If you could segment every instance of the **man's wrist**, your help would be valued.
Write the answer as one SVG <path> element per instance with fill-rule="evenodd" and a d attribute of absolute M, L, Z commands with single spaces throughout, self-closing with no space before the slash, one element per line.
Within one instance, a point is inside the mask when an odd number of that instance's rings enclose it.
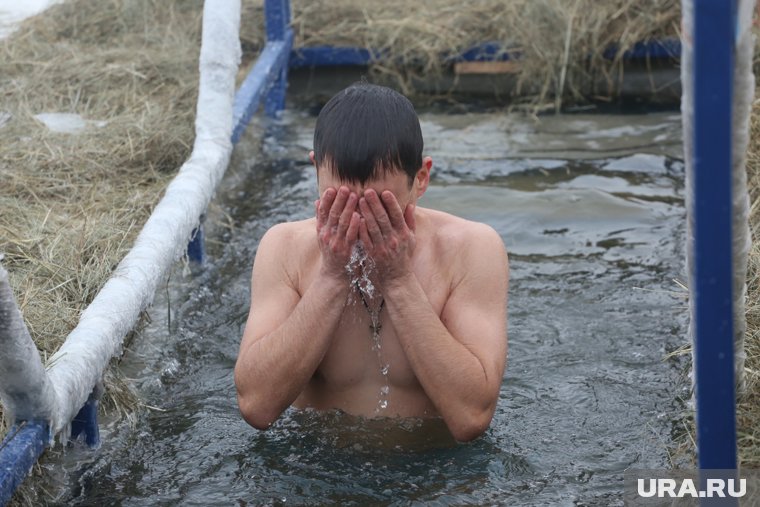
<path fill-rule="evenodd" d="M 320 288 L 320 291 L 338 295 L 348 292 L 349 288 L 350 288 L 347 277 L 343 274 L 338 276 L 323 269 L 320 269 L 314 282 L 315 285 Z"/>
<path fill-rule="evenodd" d="M 410 271 L 401 275 L 388 279 L 384 285 L 388 296 L 389 296 L 400 291 L 405 291 L 414 285 L 417 281 L 415 274 L 411 271 Z"/>

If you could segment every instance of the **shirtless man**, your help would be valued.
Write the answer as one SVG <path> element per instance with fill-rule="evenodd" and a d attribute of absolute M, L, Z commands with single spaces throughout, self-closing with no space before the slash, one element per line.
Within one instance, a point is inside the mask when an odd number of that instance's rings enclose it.
<path fill-rule="evenodd" d="M 318 117 L 311 159 L 317 171 L 320 198 L 315 203 L 315 218 L 273 226 L 262 239 L 253 265 L 252 302 L 235 370 L 239 409 L 247 422 L 258 429 L 267 429 L 289 405 L 320 410 L 339 409 L 350 414 L 371 417 L 442 417 L 452 436 L 459 441 L 469 441 L 484 433 L 494 414 L 506 362 L 508 267 L 507 253 L 499 235 L 490 227 L 416 205 L 429 183 L 432 159 L 422 156 L 423 141 L 418 118 L 409 100 L 388 88 L 361 83 L 341 91 L 327 103 Z M 358 253 L 367 257 L 356 263 Z"/>

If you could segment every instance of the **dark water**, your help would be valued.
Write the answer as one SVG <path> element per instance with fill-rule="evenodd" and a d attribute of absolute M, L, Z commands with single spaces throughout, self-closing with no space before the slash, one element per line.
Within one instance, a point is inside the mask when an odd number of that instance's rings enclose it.
<path fill-rule="evenodd" d="M 292 114 L 263 145 L 253 141 L 259 130 L 236 153 L 234 164 L 210 212 L 209 245 L 211 263 L 201 272 L 183 276 L 177 268 L 167 290 L 158 294 L 150 325 L 133 340 L 120 366 L 145 405 L 132 420 L 104 424 L 102 448 L 93 452 L 78 446 L 44 461 L 49 473 L 44 486 L 60 504 L 95 505 L 424 504 L 620 505 L 625 469 L 670 467 L 674 433 L 680 425 L 684 387 L 681 364 L 662 358 L 684 341 L 686 315 L 674 278 L 683 279 L 683 166 L 679 159 L 680 119 L 671 115 L 548 118 L 539 123 L 498 115 L 422 115 L 428 153 L 434 157 L 434 182 L 420 204 L 492 224 L 501 234 L 510 252 L 509 359 L 496 414 L 487 434 L 470 444 L 453 445 L 441 436 L 441 423 L 365 421 L 339 414 L 288 411 L 267 433 L 249 428 L 238 415 L 232 374 L 249 302 L 250 267 L 261 235 L 274 223 L 308 217 L 317 191 L 313 170 L 306 164 L 314 118 Z M 167 323 L 167 299 L 172 321 Z"/>

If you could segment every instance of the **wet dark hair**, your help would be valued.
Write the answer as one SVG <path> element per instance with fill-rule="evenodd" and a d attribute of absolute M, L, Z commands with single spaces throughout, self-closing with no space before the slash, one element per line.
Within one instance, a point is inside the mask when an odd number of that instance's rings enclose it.
<path fill-rule="evenodd" d="M 319 167 L 326 164 L 337 178 L 346 182 L 364 184 L 369 180 L 375 179 L 390 171 L 402 171 L 407 174 L 410 187 L 422 163 L 423 140 L 418 118 L 410 101 L 398 92 L 386 87 L 359 82 L 339 92 L 328 101 L 318 116 L 314 136 L 315 163 Z"/>

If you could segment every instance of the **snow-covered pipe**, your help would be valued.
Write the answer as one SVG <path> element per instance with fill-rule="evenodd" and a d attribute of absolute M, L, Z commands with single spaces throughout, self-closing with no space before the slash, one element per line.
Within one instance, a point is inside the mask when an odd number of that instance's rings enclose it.
<path fill-rule="evenodd" d="M 755 77 L 753 71 L 753 58 L 755 43 L 755 36 L 751 31 L 755 0 L 740 0 L 738 7 L 738 14 L 733 83 L 732 130 L 732 239 L 734 339 L 735 379 L 738 394 L 744 393 L 746 386 L 744 367 L 746 358 L 745 343 L 746 327 L 746 309 L 745 304 L 747 288 L 746 279 L 749 252 L 751 248 L 751 236 L 749 224 L 750 203 L 747 188 L 746 157 L 750 133 L 749 125 L 755 89 Z"/>
<path fill-rule="evenodd" d="M 16 305 L 9 283 L 7 271 L 0 264 L 0 352 L 0 398 L 11 419 L 25 420 L 35 418 L 50 421 L 55 405 L 55 393 L 49 380 L 46 375 L 39 353 L 25 325 L 20 311 Z"/>
<path fill-rule="evenodd" d="M 241 55 L 239 40 L 240 0 L 205 0 L 203 12 L 203 30 L 200 60 L 200 81 L 196 120 L 196 136 L 192 154 L 171 183 L 137 238 L 133 247 L 121 262 L 105 285 L 81 316 L 79 323 L 62 346 L 50 359 L 51 366 L 47 372 L 48 383 L 41 379 L 42 385 L 51 385 L 55 400 L 51 401 L 46 388 L 40 389 L 32 404 L 39 408 L 29 415 L 31 419 L 42 417 L 51 421 L 51 438 L 65 427 L 85 403 L 93 388 L 100 380 L 111 358 L 120 353 L 124 336 L 133 328 L 141 312 L 150 305 L 157 289 L 174 262 L 182 256 L 192 232 L 196 227 L 227 167 L 231 153 L 232 112 L 236 77 Z M 35 360 L 31 359 L 24 359 L 30 366 Z"/>

